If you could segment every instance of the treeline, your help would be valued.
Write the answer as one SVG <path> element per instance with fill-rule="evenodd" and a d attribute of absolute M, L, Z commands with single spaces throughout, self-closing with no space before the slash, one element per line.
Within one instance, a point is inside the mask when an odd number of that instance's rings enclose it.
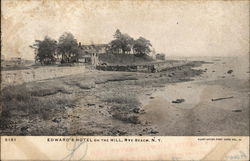
<path fill-rule="evenodd" d="M 80 49 L 77 41 L 74 37 L 73 34 L 65 32 L 62 36 L 60 36 L 58 41 L 55 40 L 47 36 L 45 36 L 44 40 L 35 40 L 35 42 L 33 45 L 29 46 L 34 49 L 35 56 L 35 60 L 36 62 L 40 62 L 42 65 L 46 65 L 53 64 L 57 61 L 60 61 L 61 64 L 66 63 L 71 63 L 78 62 L 79 60 L 81 50 Z"/>
<path fill-rule="evenodd" d="M 35 40 L 35 43 L 33 45 L 29 46 L 34 49 L 35 57 L 35 61 L 41 63 L 42 65 L 46 65 L 53 64 L 56 62 L 60 62 L 61 64 L 68 63 L 78 63 L 82 53 L 84 53 L 84 48 L 80 48 L 82 47 L 78 44 L 78 41 L 74 38 L 73 34 L 67 32 L 65 33 L 59 37 L 58 41 L 47 36 L 45 36 L 44 40 Z M 106 49 L 106 53 L 121 54 L 134 54 L 137 56 L 142 56 L 150 53 L 151 51 L 150 47 L 152 46 L 149 40 L 145 39 L 146 38 L 140 37 L 135 40 L 127 34 L 125 34 L 121 33 L 119 29 L 117 29 L 114 35 L 114 40 L 113 40 L 108 44 L 107 45 Z"/>
<path fill-rule="evenodd" d="M 148 54 L 151 52 L 151 48 L 152 46 L 149 40 L 146 39 L 142 37 L 140 37 L 137 39 L 136 40 L 127 34 L 125 33 L 126 34 L 121 33 L 119 29 L 117 29 L 114 35 L 114 40 L 112 40 L 109 44 L 109 52 L 113 53 L 134 54 L 140 56 Z"/>

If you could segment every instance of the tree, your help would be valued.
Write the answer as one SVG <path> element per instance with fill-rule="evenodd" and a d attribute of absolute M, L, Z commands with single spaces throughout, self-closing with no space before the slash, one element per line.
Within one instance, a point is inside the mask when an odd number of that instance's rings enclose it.
<path fill-rule="evenodd" d="M 115 40 L 116 39 L 119 39 L 120 38 L 122 34 L 119 29 L 117 29 L 114 35 Z"/>
<path fill-rule="evenodd" d="M 134 41 L 134 39 L 127 34 L 122 34 L 120 40 L 122 43 L 121 42 L 122 46 L 121 44 L 121 49 L 123 53 L 130 52 L 132 48 Z"/>
<path fill-rule="evenodd" d="M 31 46 L 29 46 L 35 50 L 35 59 L 36 63 L 37 61 L 41 63 L 42 65 L 46 65 L 55 63 L 56 59 L 56 53 L 57 45 L 57 41 L 52 39 L 47 36 L 42 41 L 40 40 L 35 40 L 35 43 Z"/>
<path fill-rule="evenodd" d="M 115 39 L 110 42 L 110 50 L 113 52 L 120 53 L 120 50 L 123 54 L 128 53 L 131 51 L 134 41 L 134 39 L 127 34 L 122 34 L 119 29 L 117 29 L 114 35 L 114 37 Z"/>
<path fill-rule="evenodd" d="M 78 62 L 79 60 L 80 49 L 78 47 L 78 43 L 76 39 L 74 38 L 73 34 L 65 32 L 62 36 L 60 36 L 58 44 L 58 54 L 61 55 L 61 63 L 69 63 Z"/>
<path fill-rule="evenodd" d="M 149 54 L 151 51 L 150 47 L 152 46 L 149 40 L 146 39 L 142 37 L 140 37 L 136 40 L 135 41 L 133 47 L 133 49 L 137 55 L 141 56 L 147 54 Z"/>

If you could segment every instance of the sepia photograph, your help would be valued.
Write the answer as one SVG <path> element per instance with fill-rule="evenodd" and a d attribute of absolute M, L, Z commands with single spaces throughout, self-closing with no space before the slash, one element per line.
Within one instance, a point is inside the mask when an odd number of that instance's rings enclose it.
<path fill-rule="evenodd" d="M 58 0 L 1 0 L 1 99 L 0 132 L 1 136 L 168 136 L 249 136 L 249 98 L 250 94 L 249 73 L 249 1 L 172 1 L 128 0 L 122 1 Z"/>

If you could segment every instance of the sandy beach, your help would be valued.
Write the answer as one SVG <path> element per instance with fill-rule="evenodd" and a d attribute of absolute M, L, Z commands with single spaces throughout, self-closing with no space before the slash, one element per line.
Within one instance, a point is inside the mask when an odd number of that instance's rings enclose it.
<path fill-rule="evenodd" d="M 171 84 L 167 84 L 166 87 L 152 94 L 153 100 L 149 98 L 144 105 L 146 112 L 142 119 L 151 120 L 159 131 L 158 135 L 182 135 L 186 136 L 193 135 L 225 136 L 226 135 L 245 136 L 249 135 L 249 81 L 248 60 L 240 57 L 235 57 L 233 58 L 214 58 L 206 59 L 211 64 L 204 64 L 198 68 L 206 71 L 201 75 L 194 78 L 196 80 L 187 82 Z M 171 102 L 179 98 L 186 100 L 182 103 L 177 104 Z M 232 69 L 232 73 L 228 72 Z"/>

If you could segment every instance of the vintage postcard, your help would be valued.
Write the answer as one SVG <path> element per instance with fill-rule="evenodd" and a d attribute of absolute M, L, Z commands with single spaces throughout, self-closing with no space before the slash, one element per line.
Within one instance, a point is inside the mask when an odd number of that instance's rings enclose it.
<path fill-rule="evenodd" d="M 2 161 L 27 160 L 125 160 L 197 160 L 222 161 L 249 160 L 249 98 L 250 94 L 249 73 L 249 7 L 250 1 L 246 0 L 180 0 L 80 0 L 1 0 L 1 98 L 0 121 L 1 147 L 0 156 Z"/>

